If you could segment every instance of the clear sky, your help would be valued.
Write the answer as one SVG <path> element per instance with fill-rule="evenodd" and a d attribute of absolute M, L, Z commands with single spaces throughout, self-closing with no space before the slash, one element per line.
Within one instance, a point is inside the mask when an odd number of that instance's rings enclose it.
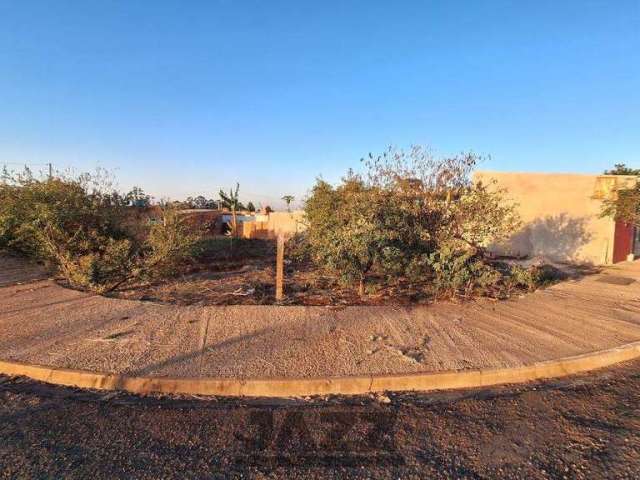
<path fill-rule="evenodd" d="M 470 150 L 493 157 L 481 167 L 494 170 L 599 172 L 617 162 L 640 167 L 640 0 L 592 1 L 451 1 L 326 0 L 320 1 L 182 1 L 0 0 L 0 163 L 54 164 L 56 168 L 94 169 L 97 165 L 115 171 L 123 190 L 137 183 L 156 197 L 214 196 L 218 189 L 240 181 L 242 198 L 279 206 L 275 199 L 290 193 L 301 199 L 318 174 L 333 182 L 369 152 L 379 152 L 389 145 L 429 144 L 442 155 Z"/>

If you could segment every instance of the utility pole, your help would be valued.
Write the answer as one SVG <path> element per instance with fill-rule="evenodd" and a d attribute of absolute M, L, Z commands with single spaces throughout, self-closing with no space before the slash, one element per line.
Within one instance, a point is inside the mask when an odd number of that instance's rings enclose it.
<path fill-rule="evenodd" d="M 48 165 L 48 176 L 49 180 L 51 180 L 53 176 L 53 172 L 52 163 L 49 162 L 47 165 Z"/>

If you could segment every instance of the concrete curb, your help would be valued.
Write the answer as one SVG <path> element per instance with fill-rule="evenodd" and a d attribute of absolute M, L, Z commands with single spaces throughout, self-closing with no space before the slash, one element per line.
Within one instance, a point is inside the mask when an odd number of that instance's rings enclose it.
<path fill-rule="evenodd" d="M 539 362 L 521 367 L 404 374 L 315 378 L 249 379 L 201 378 L 135 377 L 118 374 L 111 374 L 33 365 L 18 362 L 0 361 L 0 374 L 26 377 L 58 385 L 108 390 L 122 390 L 134 393 L 167 393 L 229 396 L 284 397 L 335 394 L 360 394 L 383 391 L 424 391 L 480 387 L 511 383 L 519 383 L 547 378 L 566 376 L 608 366 L 640 357 L 640 341 L 609 349 L 555 360 Z"/>

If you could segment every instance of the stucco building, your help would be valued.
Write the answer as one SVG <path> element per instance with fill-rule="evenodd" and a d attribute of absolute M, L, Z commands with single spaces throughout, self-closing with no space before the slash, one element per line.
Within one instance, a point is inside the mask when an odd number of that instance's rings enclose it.
<path fill-rule="evenodd" d="M 599 264 L 615 263 L 626 260 L 631 253 L 640 256 L 640 235 L 639 228 L 606 218 L 601 218 L 602 200 L 615 194 L 616 189 L 632 187 L 638 179 L 631 176 L 492 172 L 477 172 L 474 180 L 496 179 L 499 186 L 506 189 L 508 197 L 518 204 L 518 210 L 523 221 L 523 228 L 513 236 L 506 244 L 492 247 L 497 254 L 525 257 L 542 256 L 552 260 Z"/>
<path fill-rule="evenodd" d="M 256 214 L 254 220 L 250 221 L 244 222 L 240 231 L 240 235 L 245 238 L 260 238 L 262 239 L 275 238 L 280 235 L 284 235 L 286 237 L 290 237 L 296 233 L 303 231 L 305 228 L 303 211 L 293 211 L 291 212 L 271 212 L 267 214 Z"/>

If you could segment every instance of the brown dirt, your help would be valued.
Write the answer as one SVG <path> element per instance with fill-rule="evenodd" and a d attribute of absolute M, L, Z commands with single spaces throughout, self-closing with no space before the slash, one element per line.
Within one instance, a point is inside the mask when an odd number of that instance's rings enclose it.
<path fill-rule="evenodd" d="M 113 293 L 113 297 L 180 305 L 267 305 L 275 303 L 275 242 L 264 240 L 235 240 L 235 247 L 231 251 L 229 238 L 217 238 L 212 241 L 213 245 L 200 256 L 178 277 L 157 282 L 137 284 Z M 375 277 L 369 278 L 368 295 L 364 297 L 358 295 L 357 288 L 341 283 L 337 277 L 318 270 L 308 263 L 294 265 L 286 259 L 285 274 L 285 285 L 286 299 L 280 303 L 286 305 L 396 305 L 425 304 L 433 300 L 433 296 L 428 294 L 428 283 L 409 285 L 406 281 L 390 287 L 382 287 Z"/>
<path fill-rule="evenodd" d="M 261 479 L 426 479 L 638 479 L 640 464 L 640 360 L 629 364 L 561 380 L 495 388 L 420 394 L 391 394 L 379 397 L 333 397 L 283 401 L 212 398 L 137 396 L 114 392 L 94 392 L 55 387 L 23 379 L 0 378 L 0 478 L 13 479 L 49 478 L 82 479 L 204 479 L 250 478 Z"/>
<path fill-rule="evenodd" d="M 59 367 L 136 375 L 168 376 L 275 377 L 306 377 L 417 372 L 517 366 L 605 349 L 640 340 L 640 261 L 608 268 L 601 274 L 561 283 L 537 292 L 503 301 L 484 299 L 463 303 L 441 302 L 426 306 L 348 306 L 344 307 L 249 305 L 223 306 L 184 306 L 108 298 L 62 288 L 50 280 L 0 287 L 0 358 Z M 631 279 L 632 283 L 620 282 L 621 278 Z"/>
<path fill-rule="evenodd" d="M 179 305 L 266 305 L 275 304 L 275 242 L 266 240 L 236 240 L 231 250 L 231 238 L 220 237 L 209 240 L 204 252 L 191 263 L 179 277 L 151 283 L 139 283 L 113 293 L 112 297 Z M 288 305 L 315 305 L 319 306 L 334 305 L 392 305 L 401 306 L 426 305 L 437 299 L 432 283 L 428 278 L 421 282 L 411 282 L 401 279 L 390 286 L 381 278 L 371 274 L 367 279 L 366 296 L 359 296 L 357 284 L 349 285 L 340 281 L 339 277 L 319 270 L 309 263 L 295 263 L 285 260 L 285 299 L 279 304 Z M 523 293 L 523 289 L 515 288 L 505 296 L 505 292 L 496 288 L 488 292 L 489 296 L 505 298 Z M 576 278 L 596 271 L 572 266 L 571 277 Z"/>
<path fill-rule="evenodd" d="M 42 265 L 26 259 L 22 257 L 16 256 L 0 250 L 0 287 L 7 285 L 22 284 L 45 279 L 50 276 L 48 270 Z"/>

